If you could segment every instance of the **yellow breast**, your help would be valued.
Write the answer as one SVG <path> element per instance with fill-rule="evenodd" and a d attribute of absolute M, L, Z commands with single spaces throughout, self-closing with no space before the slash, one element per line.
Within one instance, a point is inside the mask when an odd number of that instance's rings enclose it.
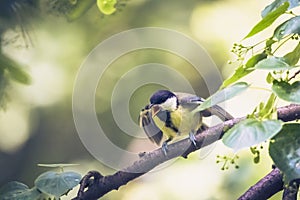
<path fill-rule="evenodd" d="M 190 132 L 194 133 L 200 128 L 202 120 L 200 113 L 192 113 L 190 110 L 186 109 L 182 109 L 181 105 L 174 113 L 174 115 L 177 115 L 182 116 L 179 120 L 175 122 L 177 127 L 178 127 L 180 135 L 186 135 L 190 133 Z M 175 116 L 174 118 L 176 119 L 177 117 Z"/>
<path fill-rule="evenodd" d="M 174 129 L 166 126 L 166 122 L 161 120 L 156 116 L 153 119 L 156 125 L 163 133 L 166 137 L 175 137 L 181 135 L 186 135 L 190 133 L 191 132 L 195 133 L 200 127 L 201 125 L 201 117 L 199 113 L 193 114 L 190 111 L 183 109 L 182 110 L 180 106 L 177 110 L 170 112 L 170 115 L 171 121 L 173 125 L 179 131 L 175 133 Z"/>

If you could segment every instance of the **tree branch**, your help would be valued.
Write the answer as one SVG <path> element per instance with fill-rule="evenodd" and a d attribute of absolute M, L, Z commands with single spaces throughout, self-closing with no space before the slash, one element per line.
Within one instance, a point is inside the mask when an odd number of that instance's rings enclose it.
<path fill-rule="evenodd" d="M 275 168 L 268 174 L 253 186 L 248 189 L 238 200 L 256 200 L 267 199 L 283 189 L 284 184 L 282 179 L 283 177 L 279 169 Z"/>
<path fill-rule="evenodd" d="M 275 168 L 268 174 L 259 181 L 254 185 L 247 190 L 242 196 L 240 196 L 238 200 L 254 200 L 267 199 L 269 198 L 278 192 L 282 190 L 284 190 L 282 200 L 296 200 L 297 198 L 298 191 L 299 187 L 299 180 L 292 181 L 286 188 L 284 185 L 283 178 L 282 174 L 278 168 Z"/>
<path fill-rule="evenodd" d="M 181 156 L 186 157 L 192 152 L 209 145 L 213 143 L 222 138 L 224 132 L 245 118 L 236 118 L 217 125 L 204 130 L 201 134 L 197 133 L 195 136 L 197 147 L 193 146 L 188 138 L 169 145 L 168 146 L 168 153 L 166 157 L 161 149 L 161 148 L 155 150 L 151 152 L 144 153 L 141 157 L 130 166 L 119 171 L 112 175 L 103 176 L 99 173 L 94 171 L 90 172 L 82 179 L 81 186 L 76 197 L 72 200 L 92 200 L 97 199 L 101 197 L 112 190 L 117 190 L 120 186 L 125 185 L 129 182 L 148 172 L 157 166 L 173 158 Z M 293 104 L 285 107 L 278 108 L 278 118 L 284 121 L 292 121 L 300 118 L 300 105 Z M 91 180 L 91 176 L 93 179 Z"/>

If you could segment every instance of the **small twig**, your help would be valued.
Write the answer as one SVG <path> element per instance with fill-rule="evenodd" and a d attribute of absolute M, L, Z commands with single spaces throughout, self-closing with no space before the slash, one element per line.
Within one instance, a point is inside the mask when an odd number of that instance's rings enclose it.
<path fill-rule="evenodd" d="M 300 70 L 296 71 L 298 72 L 294 72 L 296 73 L 288 79 L 289 81 L 296 77 L 300 72 Z"/>
<path fill-rule="evenodd" d="M 299 187 L 299 180 L 297 181 L 293 181 L 286 187 L 284 187 L 284 190 L 282 200 L 297 200 L 297 198 Z"/>
<path fill-rule="evenodd" d="M 277 47 L 272 53 L 273 56 L 277 50 L 289 40 L 294 36 L 294 34 L 290 36 L 289 35 L 282 38 L 281 41 L 284 39 L 286 39 L 284 41 L 280 43 Z"/>

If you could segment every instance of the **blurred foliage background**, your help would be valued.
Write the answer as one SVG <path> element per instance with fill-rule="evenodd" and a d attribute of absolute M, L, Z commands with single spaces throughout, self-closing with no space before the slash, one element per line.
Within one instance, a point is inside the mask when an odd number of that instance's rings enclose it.
<path fill-rule="evenodd" d="M 191 0 L 187 1 L 175 0 L 127 0 L 120 1 L 114 14 L 107 16 L 99 12 L 95 1 L 71 0 L 47 0 L 43 1 L 27 0 L 2 0 L 0 4 L 1 55 L 11 59 L 21 70 L 13 80 L 14 73 L 5 69 L 4 62 L 0 63 L 1 80 L 0 87 L 1 97 L 0 128 L 0 186 L 11 180 L 17 180 L 31 186 L 35 178 L 46 169 L 37 167 L 37 163 L 77 163 L 81 165 L 70 169 L 84 174 L 90 170 L 97 170 L 104 174 L 109 174 L 115 172 L 94 159 L 83 146 L 76 132 L 72 114 L 72 94 L 74 81 L 81 64 L 92 49 L 102 41 L 119 32 L 134 28 L 152 26 L 172 29 L 186 34 L 197 41 L 206 49 L 222 73 L 225 78 L 233 72 L 234 66 L 226 64 L 231 57 L 229 52 L 234 42 L 240 41 L 260 18 L 260 12 L 270 1 L 206 0 Z M 245 150 L 238 162 L 240 168 L 236 171 L 233 166 L 229 170 L 221 171 L 222 165 L 216 163 L 216 154 L 232 153 L 219 142 L 209 155 L 200 159 L 198 151 L 187 160 L 180 158 L 170 165 L 155 172 L 150 173 L 107 195 L 103 199 L 206 199 L 235 199 L 264 175 L 271 170 L 271 162 L 266 154 L 267 148 L 264 148 L 260 164 L 253 164 L 251 153 Z M 110 105 L 110 99 L 115 83 L 128 71 L 138 65 L 156 62 L 170 66 L 177 70 L 189 80 L 198 95 L 204 97 L 209 96 L 203 80 L 192 71 L 192 66 L 184 60 L 169 53 L 152 50 L 143 50 L 131 53 L 116 60 L 106 71 L 98 87 L 95 99 L 98 118 L 109 138 L 116 144 L 121 147 L 137 153 L 157 148 L 146 139 L 135 139 L 122 132 L 113 121 Z M 265 98 L 256 91 L 239 97 L 226 105 L 226 109 L 235 116 L 243 116 L 252 110 L 259 100 Z M 136 122 L 140 110 L 148 101 L 150 94 L 162 86 L 152 84 L 139 88 L 134 94 L 129 106 L 132 119 Z M 259 75 L 254 75 L 254 80 L 259 82 Z M 133 78 L 143 78 L 140 74 Z M 30 80 L 25 73 L 30 75 Z"/>

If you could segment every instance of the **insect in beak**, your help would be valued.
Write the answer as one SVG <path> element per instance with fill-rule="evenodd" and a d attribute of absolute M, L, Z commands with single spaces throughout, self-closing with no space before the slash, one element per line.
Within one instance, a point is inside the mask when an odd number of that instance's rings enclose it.
<path fill-rule="evenodd" d="M 158 105 L 153 105 L 151 106 L 152 110 L 151 108 L 152 113 L 152 117 L 156 116 L 158 113 L 159 112 L 161 111 L 161 107 Z"/>

